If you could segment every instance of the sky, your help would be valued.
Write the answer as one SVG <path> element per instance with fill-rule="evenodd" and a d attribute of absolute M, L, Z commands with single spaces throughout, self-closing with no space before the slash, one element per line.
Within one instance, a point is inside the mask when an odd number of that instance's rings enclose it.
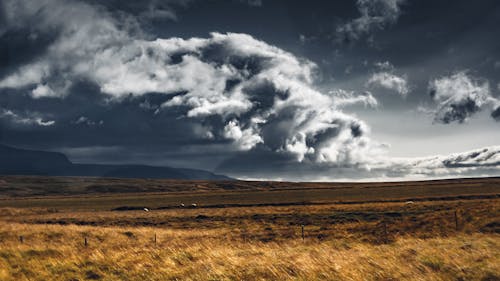
<path fill-rule="evenodd" d="M 358 0 L 321 1 L 275 0 L 151 0 L 144 1 L 93 0 L 0 0 L 0 143 L 23 148 L 64 152 L 75 163 L 130 163 L 203 169 L 243 179 L 289 180 L 294 181 L 400 180 L 500 175 L 500 2 L 493 0 L 476 1 Z"/>

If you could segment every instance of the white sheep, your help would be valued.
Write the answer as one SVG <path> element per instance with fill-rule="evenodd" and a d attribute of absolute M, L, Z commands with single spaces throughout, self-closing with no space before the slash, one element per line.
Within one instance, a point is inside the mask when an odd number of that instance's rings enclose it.
<path fill-rule="evenodd" d="M 146 212 L 147 212 L 151 211 L 147 208 L 144 208 L 142 209 Z"/>

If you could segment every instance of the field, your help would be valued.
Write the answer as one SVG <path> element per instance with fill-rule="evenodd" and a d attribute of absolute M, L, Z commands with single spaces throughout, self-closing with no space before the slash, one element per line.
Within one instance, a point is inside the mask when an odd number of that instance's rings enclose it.
<path fill-rule="evenodd" d="M 399 183 L 297 183 L 257 182 L 184 182 L 180 181 L 23 177 L 1 177 L 2 191 L 0 202 L 0 280 L 485 280 L 500 280 L 500 180 L 496 178 Z"/>

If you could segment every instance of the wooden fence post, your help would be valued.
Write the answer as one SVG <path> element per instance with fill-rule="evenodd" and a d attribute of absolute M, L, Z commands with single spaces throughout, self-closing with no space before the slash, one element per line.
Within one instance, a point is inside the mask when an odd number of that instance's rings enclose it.
<path fill-rule="evenodd" d="M 19 236 L 19 240 L 22 245 L 24 241 L 24 238 L 21 234 L 21 236 Z"/>
<path fill-rule="evenodd" d="M 303 242 L 305 241 L 305 239 L 304 226 L 302 223 L 301 228 L 301 234 Z"/>
<path fill-rule="evenodd" d="M 155 232 L 154 235 L 154 244 L 157 244 L 157 236 Z"/>
<path fill-rule="evenodd" d="M 456 231 L 458 231 L 459 227 L 458 219 L 457 210 L 454 211 L 455 227 Z"/>
<path fill-rule="evenodd" d="M 384 239 L 384 243 L 386 244 L 388 243 L 388 239 L 387 224 L 385 220 L 383 222 Z"/>
<path fill-rule="evenodd" d="M 86 235 L 84 238 L 84 246 L 87 247 L 88 245 L 88 241 Z"/>

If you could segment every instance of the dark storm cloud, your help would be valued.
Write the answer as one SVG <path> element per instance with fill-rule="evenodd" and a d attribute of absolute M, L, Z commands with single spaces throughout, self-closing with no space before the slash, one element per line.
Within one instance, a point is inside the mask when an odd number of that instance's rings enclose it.
<path fill-rule="evenodd" d="M 241 0 L 239 1 L 247 4 L 251 6 L 259 7 L 263 5 L 263 0 Z"/>
<path fill-rule="evenodd" d="M 500 121 L 500 106 L 499 106 L 495 108 L 491 114 L 492 118 L 493 118 L 497 121 Z"/>
<path fill-rule="evenodd" d="M 205 132 L 202 122 L 179 117 L 182 112 L 173 110 L 156 112 L 160 105 L 171 97 L 156 92 L 137 97 L 126 97 L 119 101 L 111 101 L 104 99 L 96 86 L 77 84 L 72 87 L 70 94 L 63 99 L 49 98 L 37 99 L 34 103 L 31 96 L 13 92 L 9 95 L 0 95 L 0 104 L 8 104 L 10 111 L 18 116 L 12 116 L 0 110 L 0 142 L 23 147 L 35 147 L 39 149 L 63 151 L 74 161 L 92 163 L 136 163 L 204 168 L 219 162 L 221 157 L 227 157 L 231 152 L 225 148 L 228 144 L 227 140 L 210 140 L 203 136 Z"/>
<path fill-rule="evenodd" d="M 178 12 L 188 8 L 195 0 L 156 0 L 134 1 L 108 0 L 83 0 L 86 2 L 93 5 L 105 6 L 107 10 L 112 11 L 119 15 L 121 13 L 132 15 L 140 22 L 146 24 L 150 21 L 178 21 Z"/>

